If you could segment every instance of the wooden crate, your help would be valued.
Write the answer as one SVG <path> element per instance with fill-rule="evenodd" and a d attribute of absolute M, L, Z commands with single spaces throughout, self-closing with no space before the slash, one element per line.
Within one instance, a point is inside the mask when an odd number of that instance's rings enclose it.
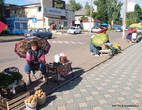
<path fill-rule="evenodd" d="M 23 92 L 19 94 L 12 99 L 9 100 L 4 98 L 0 98 L 0 110 L 22 110 L 26 107 L 25 106 L 24 100 L 29 96 L 30 96 L 30 92 Z"/>

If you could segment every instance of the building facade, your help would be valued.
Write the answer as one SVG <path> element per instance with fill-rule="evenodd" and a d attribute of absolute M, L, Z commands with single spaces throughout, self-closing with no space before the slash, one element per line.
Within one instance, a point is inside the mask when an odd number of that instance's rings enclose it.
<path fill-rule="evenodd" d="M 62 25 L 65 28 L 69 28 L 72 24 L 74 16 L 72 11 L 69 5 L 66 5 L 64 1 L 60 0 L 41 0 L 41 3 L 32 4 L 20 6 L 17 6 L 15 5 L 7 8 L 7 10 L 9 10 L 10 16 L 11 17 L 7 19 L 14 18 L 26 18 L 28 19 L 27 24 L 27 29 L 38 28 L 50 28 L 52 24 L 55 24 L 57 29 L 61 27 Z"/>

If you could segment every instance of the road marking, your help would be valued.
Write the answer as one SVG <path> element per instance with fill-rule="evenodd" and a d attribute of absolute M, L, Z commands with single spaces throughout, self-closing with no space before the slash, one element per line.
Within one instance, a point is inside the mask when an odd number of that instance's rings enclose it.
<path fill-rule="evenodd" d="M 57 44 L 70 44 L 79 45 L 77 44 L 81 45 L 84 45 L 86 43 L 81 42 L 69 41 L 58 41 L 52 40 L 54 41 L 49 41 L 50 43 Z"/>

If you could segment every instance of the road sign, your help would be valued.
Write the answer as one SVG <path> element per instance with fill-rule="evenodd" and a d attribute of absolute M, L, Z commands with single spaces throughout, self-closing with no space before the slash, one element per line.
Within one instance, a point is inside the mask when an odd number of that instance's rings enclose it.
<path fill-rule="evenodd" d="M 32 20 L 33 23 L 37 23 L 37 18 L 33 17 Z"/>

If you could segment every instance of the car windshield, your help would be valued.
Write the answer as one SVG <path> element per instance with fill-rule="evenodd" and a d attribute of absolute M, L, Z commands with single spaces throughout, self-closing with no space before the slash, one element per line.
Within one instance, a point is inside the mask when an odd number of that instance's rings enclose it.
<path fill-rule="evenodd" d="M 32 29 L 28 32 L 45 32 L 47 30 L 45 29 Z"/>
<path fill-rule="evenodd" d="M 70 29 L 77 29 L 75 27 L 71 27 Z"/>

